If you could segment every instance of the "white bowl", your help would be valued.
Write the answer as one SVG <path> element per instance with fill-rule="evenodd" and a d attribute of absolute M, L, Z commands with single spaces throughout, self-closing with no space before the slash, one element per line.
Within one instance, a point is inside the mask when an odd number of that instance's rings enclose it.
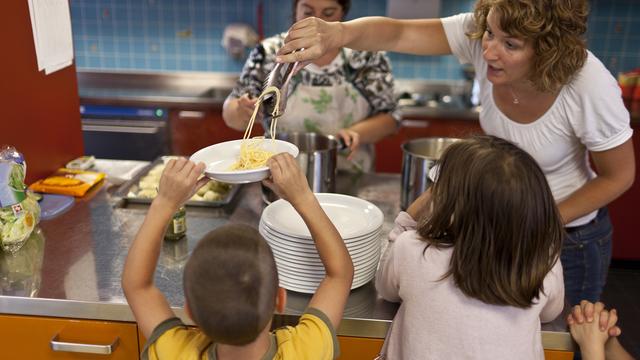
<path fill-rule="evenodd" d="M 382 211 L 376 206 L 368 201 L 351 196 L 331 193 L 314 193 L 321 206 L 340 234 L 343 239 L 359 238 L 374 232 L 383 224 L 384 218 Z M 310 233 L 301 217 L 287 201 L 280 199 L 267 206 L 263 211 L 261 218 L 267 228 L 290 237 L 311 239 Z"/>
<path fill-rule="evenodd" d="M 267 178 L 270 174 L 269 168 L 265 166 L 249 170 L 239 170 L 235 171 L 229 170 L 232 166 L 239 158 L 241 144 L 243 140 L 233 140 L 215 144 L 199 150 L 190 157 L 190 160 L 197 163 L 202 162 L 206 164 L 205 175 L 210 178 L 221 182 L 238 184 L 245 183 L 257 182 Z M 286 152 L 290 153 L 292 156 L 297 157 L 299 150 L 294 144 L 280 140 L 265 139 L 262 143 L 262 148 L 275 154 Z"/>

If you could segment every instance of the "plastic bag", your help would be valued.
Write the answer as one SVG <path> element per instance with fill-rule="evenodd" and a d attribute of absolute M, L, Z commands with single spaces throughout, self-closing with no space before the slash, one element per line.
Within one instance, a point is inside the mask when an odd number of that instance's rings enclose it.
<path fill-rule="evenodd" d="M 27 240 L 38 223 L 40 218 L 40 208 L 35 198 L 27 193 L 24 181 L 26 173 L 26 163 L 23 156 L 14 147 L 4 146 L 0 148 L 0 247 L 5 251 L 13 253 L 19 250 Z"/>

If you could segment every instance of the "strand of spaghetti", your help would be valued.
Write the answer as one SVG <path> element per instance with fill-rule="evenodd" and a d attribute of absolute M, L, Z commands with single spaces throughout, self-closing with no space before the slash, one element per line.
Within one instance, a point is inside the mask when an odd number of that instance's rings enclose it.
<path fill-rule="evenodd" d="M 280 90 L 276 87 L 272 86 L 267 86 L 263 91 L 258 98 L 253 112 L 244 134 L 243 139 L 247 139 L 249 138 L 256 118 L 261 104 L 262 105 L 265 96 L 271 93 L 274 93 L 275 99 L 275 105 L 272 112 L 272 119 L 277 119 L 279 109 L 279 105 L 281 96 Z M 275 134 L 271 132 L 272 138 L 273 138 Z"/>
<path fill-rule="evenodd" d="M 272 120 L 270 126 L 270 134 L 272 139 L 272 143 L 275 143 L 276 128 L 281 94 L 279 89 L 272 86 L 265 88 L 258 98 L 257 102 L 247 127 L 243 136 L 243 140 L 240 147 L 240 159 L 232 166 L 232 170 L 249 169 L 264 166 L 269 157 L 273 155 L 272 153 L 264 150 L 260 147 L 265 137 L 250 138 L 253 126 L 259 110 L 260 105 L 262 104 L 266 95 L 273 93 L 275 97 L 275 105 L 272 114 Z"/>

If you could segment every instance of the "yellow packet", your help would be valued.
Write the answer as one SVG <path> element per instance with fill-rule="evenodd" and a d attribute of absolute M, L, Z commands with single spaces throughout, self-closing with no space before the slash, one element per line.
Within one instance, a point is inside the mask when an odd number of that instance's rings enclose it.
<path fill-rule="evenodd" d="M 61 168 L 52 175 L 42 180 L 39 180 L 32 184 L 29 188 L 36 192 L 40 192 L 75 196 L 80 197 L 84 195 L 90 189 L 104 178 L 106 174 L 99 172 Z"/>

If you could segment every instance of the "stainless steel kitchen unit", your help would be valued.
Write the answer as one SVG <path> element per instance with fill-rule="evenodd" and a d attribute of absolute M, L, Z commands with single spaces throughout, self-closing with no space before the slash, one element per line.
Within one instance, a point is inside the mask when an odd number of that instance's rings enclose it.
<path fill-rule="evenodd" d="M 161 155 L 169 154 L 170 135 L 168 123 L 168 111 L 164 108 L 101 105 L 81 105 L 80 109 L 82 122 L 82 128 L 85 154 L 108 159 L 152 160 Z"/>
<path fill-rule="evenodd" d="M 18 272 L 0 273 L 0 277 L 26 284 L 20 288 L 18 283 L 13 287 L 23 289 L 29 287 L 28 291 L 0 291 L 0 313 L 23 315 L 47 316 L 132 322 L 134 318 L 125 300 L 120 281 L 123 265 L 128 249 L 148 210 L 148 204 L 127 204 L 115 195 L 117 188 L 101 188 L 85 199 L 78 199 L 68 212 L 56 218 L 40 223 L 45 245 L 37 247 L 42 263 L 37 269 L 24 274 Z M 189 254 L 201 238 L 212 229 L 230 222 L 250 224 L 257 227 L 264 206 L 259 183 L 244 184 L 234 201 L 222 208 L 188 207 L 187 212 L 188 229 L 186 237 L 178 241 L 165 241 L 155 274 L 155 283 L 166 296 L 176 315 L 188 324 L 193 324 L 184 311 L 184 298 L 182 284 L 182 271 Z M 338 335 L 377 338 L 384 338 L 391 322 L 398 308 L 398 304 L 387 302 L 376 293 L 375 285 L 371 282 L 352 291 L 347 301 L 343 319 L 337 331 Z M 368 200 L 378 206 L 384 215 L 383 234 L 388 233 L 399 210 L 400 174 L 363 174 L 354 176 L 338 173 L 336 191 Z M 542 340 L 545 349 L 573 350 L 572 338 L 567 331 L 563 320 L 560 316 L 556 322 L 543 325 Z M 285 312 L 274 316 L 274 327 L 295 323 L 307 306 L 311 295 L 289 291 Z M 386 245 L 386 236 L 380 236 L 381 245 Z M 0 270 L 8 268 L 0 262 Z"/>

